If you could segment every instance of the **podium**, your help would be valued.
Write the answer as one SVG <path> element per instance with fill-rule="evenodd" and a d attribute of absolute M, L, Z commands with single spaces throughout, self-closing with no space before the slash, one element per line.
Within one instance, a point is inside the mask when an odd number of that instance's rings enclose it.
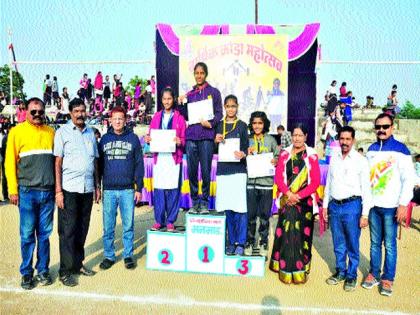
<path fill-rule="evenodd" d="M 265 257 L 257 256 L 229 256 L 225 255 L 225 247 L 226 221 L 224 216 L 198 215 L 194 215 L 186 214 L 186 228 L 185 233 L 172 233 L 157 231 L 147 231 L 147 251 L 146 268 L 152 270 L 159 270 L 229 275 L 262 277 L 264 276 L 265 266 Z"/>

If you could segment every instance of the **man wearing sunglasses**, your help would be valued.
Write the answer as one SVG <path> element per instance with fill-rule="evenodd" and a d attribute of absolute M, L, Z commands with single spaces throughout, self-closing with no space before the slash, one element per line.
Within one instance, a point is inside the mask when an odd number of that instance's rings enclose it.
<path fill-rule="evenodd" d="M 54 194 L 54 157 L 53 152 L 54 130 L 44 124 L 44 102 L 38 98 L 31 98 L 26 103 L 26 120 L 12 129 L 8 136 L 5 163 L 5 170 L 7 179 L 10 202 L 19 207 L 20 221 L 20 234 L 22 262 L 20 266 L 20 271 L 22 275 L 21 287 L 28 290 L 33 288 L 37 281 L 42 285 L 50 285 L 52 281 L 49 272 L 50 248 L 49 237 L 53 228 Z M 33 278 L 34 269 L 32 264 L 34 248 L 37 244 L 37 261 L 35 266 L 37 270 L 37 278 Z"/>
<path fill-rule="evenodd" d="M 86 106 L 83 100 L 79 98 L 74 98 L 69 105 L 71 120 L 57 131 L 54 140 L 55 170 L 56 179 L 55 196 L 58 209 L 58 225 L 60 260 L 59 276 L 62 283 L 67 286 L 73 286 L 78 285 L 73 274 L 80 274 L 86 276 L 92 276 L 96 273 L 83 265 L 84 256 L 84 246 L 89 227 L 91 211 L 94 197 L 97 203 L 100 199 L 100 193 L 98 162 L 99 157 L 96 139 L 93 130 L 85 124 L 86 116 Z"/>
<path fill-rule="evenodd" d="M 370 253 L 370 272 L 362 284 L 363 288 L 370 289 L 380 284 L 380 295 L 390 296 L 396 271 L 397 253 L 397 246 L 396 241 L 398 224 L 405 220 L 408 205 L 413 195 L 414 179 L 414 169 L 409 150 L 404 144 L 393 138 L 393 117 L 386 113 L 382 113 L 375 120 L 375 130 L 378 140 L 370 146 L 367 153 L 370 169 L 370 177 L 373 201 L 374 206 L 369 213 L 369 220 L 371 244 Z M 384 243 L 385 251 L 385 258 L 382 276 L 381 277 L 382 253 L 382 243 Z"/>

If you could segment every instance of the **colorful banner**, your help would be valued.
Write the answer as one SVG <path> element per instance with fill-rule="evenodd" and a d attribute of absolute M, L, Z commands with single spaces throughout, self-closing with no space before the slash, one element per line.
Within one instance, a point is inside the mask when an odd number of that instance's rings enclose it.
<path fill-rule="evenodd" d="M 227 35 L 223 36 L 180 36 L 179 82 L 179 91 L 180 95 L 187 93 L 195 83 L 193 73 L 194 65 L 198 62 L 205 62 L 209 70 L 207 81 L 213 86 L 219 89 L 223 98 L 230 94 L 237 95 L 239 103 L 239 118 L 248 123 L 251 112 L 258 111 L 265 111 L 271 122 L 271 132 L 275 133 L 277 126 L 281 124 L 287 128 L 288 72 L 288 37 L 284 35 Z"/>

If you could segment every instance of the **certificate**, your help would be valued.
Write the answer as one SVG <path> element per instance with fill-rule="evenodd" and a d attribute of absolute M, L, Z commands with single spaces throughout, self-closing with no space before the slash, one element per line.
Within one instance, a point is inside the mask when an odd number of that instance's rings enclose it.
<path fill-rule="evenodd" d="M 219 143 L 218 152 L 218 161 L 221 162 L 239 162 L 240 160 L 235 157 L 234 152 L 236 151 L 240 151 L 240 139 L 238 138 L 231 138 L 229 139 L 225 139 L 224 142 Z"/>
<path fill-rule="evenodd" d="M 172 129 L 167 130 L 161 129 L 151 129 L 150 138 L 151 136 L 150 147 L 150 152 L 156 152 L 154 153 L 163 152 L 175 152 L 176 148 L 176 143 L 174 139 L 175 139 L 176 135 L 176 130 Z"/>
<path fill-rule="evenodd" d="M 214 118 L 213 105 L 213 100 L 211 99 L 206 99 L 201 101 L 190 103 L 187 104 L 188 114 L 188 123 L 189 125 L 196 124 L 200 123 L 203 120 L 210 120 Z"/>
<path fill-rule="evenodd" d="M 275 169 L 271 162 L 273 158 L 273 152 L 269 153 L 265 153 L 253 155 L 247 155 L 247 162 L 248 178 L 264 177 L 269 176 L 274 176 L 275 172 Z"/>

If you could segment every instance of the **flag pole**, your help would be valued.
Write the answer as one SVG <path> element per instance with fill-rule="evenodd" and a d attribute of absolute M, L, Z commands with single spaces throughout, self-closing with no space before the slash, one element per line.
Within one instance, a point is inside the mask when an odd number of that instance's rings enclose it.
<path fill-rule="evenodd" d="M 13 97 L 13 72 L 12 68 L 13 66 L 12 47 L 12 31 L 10 27 L 8 28 L 9 44 L 9 53 L 10 61 L 9 68 L 10 74 L 9 72 L 10 78 L 10 105 L 12 105 Z"/>
<path fill-rule="evenodd" d="M 255 23 L 257 26 L 258 22 L 258 0 L 255 0 Z"/>

